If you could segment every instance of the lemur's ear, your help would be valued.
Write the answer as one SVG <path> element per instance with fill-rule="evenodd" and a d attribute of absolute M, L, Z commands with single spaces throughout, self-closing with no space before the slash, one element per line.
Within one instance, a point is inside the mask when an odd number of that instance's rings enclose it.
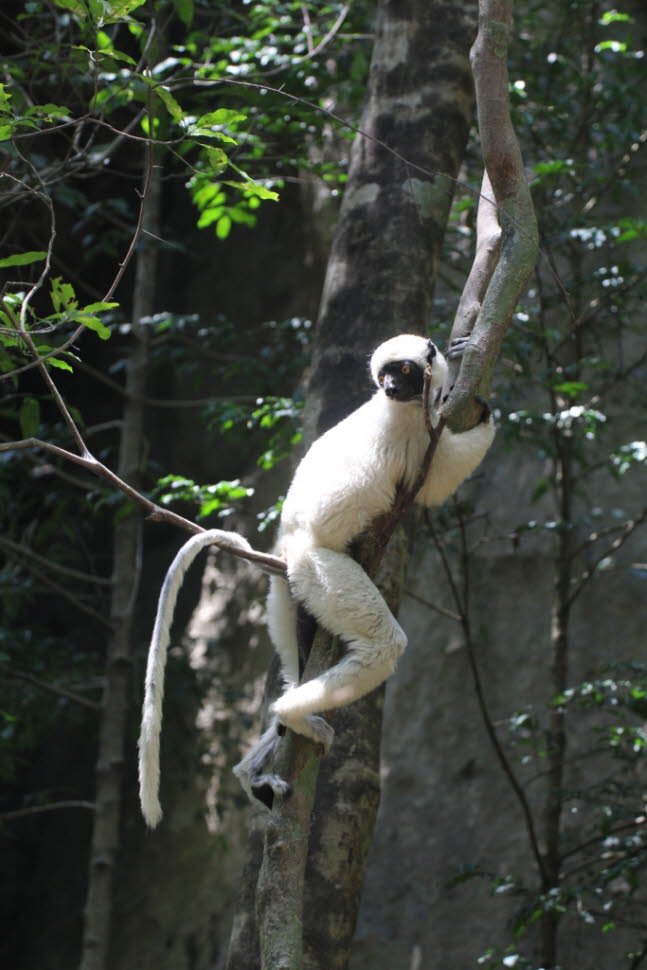
<path fill-rule="evenodd" d="M 427 360 L 430 365 L 437 353 L 437 349 L 433 341 L 429 339 L 427 343 L 428 345 Z"/>

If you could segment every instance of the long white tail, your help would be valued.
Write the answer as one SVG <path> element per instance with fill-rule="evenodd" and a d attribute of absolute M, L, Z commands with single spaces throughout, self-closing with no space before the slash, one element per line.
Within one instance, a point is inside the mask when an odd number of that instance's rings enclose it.
<path fill-rule="evenodd" d="M 170 630 L 178 594 L 187 570 L 202 549 L 214 543 L 224 548 L 251 549 L 249 543 L 237 533 L 213 529 L 195 535 L 182 546 L 176 555 L 166 575 L 160 595 L 155 623 L 149 650 L 145 682 L 145 689 L 139 745 L 139 766 L 140 802 L 143 816 L 149 827 L 154 828 L 160 821 L 162 813 L 159 797 L 160 766 L 159 759 L 165 667 L 170 635 Z"/>

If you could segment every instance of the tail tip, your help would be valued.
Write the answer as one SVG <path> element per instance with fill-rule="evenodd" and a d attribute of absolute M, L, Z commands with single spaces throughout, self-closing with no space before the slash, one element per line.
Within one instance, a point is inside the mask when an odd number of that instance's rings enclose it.
<path fill-rule="evenodd" d="M 156 828 L 162 818 L 163 813 L 158 799 L 153 802 L 152 803 L 142 802 L 141 807 L 143 817 L 146 824 L 150 829 Z"/>

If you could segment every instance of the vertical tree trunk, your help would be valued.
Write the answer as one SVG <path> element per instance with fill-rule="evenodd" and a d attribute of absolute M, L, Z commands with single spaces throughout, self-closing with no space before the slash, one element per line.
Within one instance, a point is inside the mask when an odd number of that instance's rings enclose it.
<path fill-rule="evenodd" d="M 310 441 L 363 402 L 371 391 L 366 362 L 372 349 L 386 338 L 400 332 L 421 332 L 429 326 L 436 269 L 456 177 L 466 144 L 474 104 L 468 53 L 476 31 L 472 4 L 416 0 L 405 4 L 383 0 L 378 5 L 377 27 L 367 102 L 353 148 L 348 183 L 332 246 L 320 312 L 306 418 L 306 434 Z M 302 924 L 300 900 L 291 899 L 294 886 L 272 886 L 272 853 L 285 850 L 289 842 L 269 824 L 260 906 L 265 967 L 345 968 L 354 931 L 366 860 L 379 800 L 379 752 L 381 728 L 382 691 L 377 691 L 331 718 L 337 733 L 332 753 L 324 760 L 312 825 Z M 245 953 L 247 970 L 256 967 L 255 920 L 249 911 L 236 917 L 237 935 L 230 948 L 228 967 L 242 966 Z M 406 564 L 406 542 L 400 537 L 383 568 L 390 606 L 396 611 Z M 294 938 L 304 932 L 303 965 L 300 956 L 287 956 L 294 962 L 276 963 L 272 954 L 295 954 Z M 267 939 L 280 927 L 291 937 L 273 949 Z M 283 923 L 273 918 L 272 912 L 282 912 Z"/>
<path fill-rule="evenodd" d="M 432 300 L 442 241 L 474 108 L 469 55 L 477 21 L 470 3 L 448 3 L 419 0 L 406 4 L 383 0 L 379 6 L 367 101 L 360 124 L 362 131 L 388 145 L 399 157 L 393 155 L 377 142 L 359 135 L 354 142 L 348 185 L 332 247 L 323 296 L 308 402 L 309 429 L 319 434 L 362 401 L 370 390 L 366 376 L 367 355 L 383 340 L 399 332 L 420 332 L 433 327 Z M 304 966 L 310 970 L 340 970 L 347 966 L 379 801 L 379 768 L 383 688 L 334 715 L 336 737 L 332 752 L 322 761 L 316 811 L 312 824 L 306 876 L 304 924 Z M 408 559 L 408 543 L 402 530 L 393 537 L 377 579 L 391 609 L 397 613 Z"/>
<path fill-rule="evenodd" d="M 407 3 L 382 0 L 378 3 L 375 44 L 371 63 L 367 101 L 353 146 L 347 186 L 333 240 L 322 297 L 307 405 L 308 438 L 312 440 L 363 402 L 369 394 L 365 356 L 385 338 L 400 332 L 421 332 L 431 325 L 432 297 L 441 247 L 458 171 L 463 156 L 474 107 L 469 51 L 476 27 L 476 10 L 471 2 L 448 3 L 441 0 L 413 0 Z"/>
<path fill-rule="evenodd" d="M 96 772 L 96 811 L 90 856 L 88 888 L 86 901 L 81 970 L 107 970 L 111 915 L 113 878 L 120 837 L 121 792 L 124 757 L 124 740 L 127 716 L 131 668 L 130 656 L 133 612 L 140 576 L 142 514 L 139 507 L 131 506 L 118 517 L 114 527 L 113 578 L 110 618 L 113 629 L 107 652 L 106 675 Z M 148 362 L 148 333 L 141 320 L 155 310 L 157 247 L 144 239 L 137 259 L 133 304 L 132 345 L 127 364 L 126 393 L 118 465 L 118 475 L 136 488 L 141 488 L 142 456 L 144 452 L 143 412 Z M 150 166 L 143 204 L 142 228 L 158 236 L 161 186 L 159 168 Z"/>

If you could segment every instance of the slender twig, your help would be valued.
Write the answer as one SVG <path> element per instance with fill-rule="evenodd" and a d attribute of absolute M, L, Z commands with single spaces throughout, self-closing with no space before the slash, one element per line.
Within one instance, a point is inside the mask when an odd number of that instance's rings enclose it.
<path fill-rule="evenodd" d="M 57 595 L 71 602 L 76 609 L 91 617 L 105 627 L 111 628 L 109 620 L 101 613 L 76 596 L 65 586 L 58 583 L 32 562 L 27 561 L 27 566 L 32 575 L 38 578 L 43 585 L 51 590 Z"/>
<path fill-rule="evenodd" d="M 450 586 L 463 631 L 468 660 L 472 676 L 477 702 L 487 734 L 498 761 L 517 799 L 523 814 L 532 853 L 542 879 L 546 876 L 543 858 L 540 850 L 533 818 L 526 795 L 514 772 L 499 740 L 490 714 L 477 661 L 469 615 L 469 602 L 462 598 L 442 542 L 430 522 L 432 538 L 440 556 L 444 572 Z M 463 522 L 459 512 L 459 522 L 461 541 L 463 572 L 467 572 L 469 568 L 466 538 Z M 469 583 L 463 576 L 463 596 L 469 596 Z"/>
<path fill-rule="evenodd" d="M 35 364 L 39 371 L 43 380 L 51 394 L 80 453 L 85 454 L 87 450 L 76 424 L 71 415 L 50 374 L 39 354 L 31 336 L 26 327 L 25 316 L 27 298 L 26 296 L 19 320 L 16 319 L 11 308 L 5 301 L 3 305 L 8 317 L 15 326 L 18 333 L 34 357 Z"/>
<path fill-rule="evenodd" d="M 413 599 L 417 602 L 445 617 L 454 621 L 460 622 L 461 618 L 459 614 L 451 611 L 447 609 L 429 601 L 422 597 L 408 590 L 404 590 L 402 594 Z"/>
<path fill-rule="evenodd" d="M 84 455 L 79 455 L 48 442 L 33 437 L 14 442 L 0 443 L 0 453 L 7 451 L 39 448 L 78 465 L 105 479 L 135 502 L 144 506 L 151 521 L 164 521 L 177 526 L 193 534 L 207 531 L 202 527 L 180 515 L 158 505 L 130 486 L 109 468 L 94 458 L 86 448 Z M 226 548 L 226 551 L 255 564 L 265 571 L 273 574 L 284 575 L 286 571 L 286 564 L 281 558 L 255 550 L 235 549 Z M 218 547 L 218 543 L 215 539 L 213 545 Z"/>
<path fill-rule="evenodd" d="M 313 46 L 311 24 L 306 5 L 301 3 L 304 20 L 304 31 L 309 52 L 298 58 L 292 59 L 289 63 L 262 73 L 255 72 L 255 76 L 267 78 L 299 65 L 320 53 L 338 33 L 350 9 L 350 3 L 343 6 L 334 24 L 317 44 Z"/>
<path fill-rule="evenodd" d="M 142 230 L 142 224 L 149 176 L 148 172 L 141 192 L 137 223 L 130 244 L 115 276 L 104 297 L 102 302 L 109 302 L 120 282 L 133 255 Z M 75 343 L 86 329 L 85 325 L 81 324 L 66 341 L 58 347 L 41 356 L 36 353 L 36 359 L 29 363 L 8 373 L 0 375 L 0 381 L 15 376 L 40 365 L 49 358 L 62 353 Z M 44 281 L 46 274 L 44 269 L 39 279 L 26 296 L 21 309 L 21 336 L 25 336 L 22 331 L 26 331 L 26 314 L 29 300 Z M 55 233 L 54 210 L 50 199 L 45 196 L 44 201 L 49 205 L 51 214 L 52 224 L 46 262 L 46 270 L 48 274 Z M 41 197 L 34 188 L 29 190 L 34 192 Z M 152 139 L 144 139 L 151 143 Z"/>
<path fill-rule="evenodd" d="M 3 547 L 17 556 L 27 558 L 47 568 L 69 577 L 73 579 L 77 579 L 83 582 L 101 585 L 110 586 L 113 581 L 109 578 L 89 575 L 79 570 L 74 569 L 52 561 L 40 555 L 29 548 L 11 540 L 0 536 L 0 547 Z"/>
<path fill-rule="evenodd" d="M 90 810 L 94 812 L 97 809 L 95 803 L 81 800 L 68 800 L 41 805 L 5 812 L 0 812 L 0 819 L 5 821 L 16 819 L 54 810 L 74 808 L 82 808 Z"/>
<path fill-rule="evenodd" d="M 101 704 L 90 700 L 68 689 L 57 686 L 39 679 L 28 673 L 18 669 L 7 663 L 0 662 L 0 670 L 10 677 L 27 682 L 43 691 L 59 696 L 96 711 L 101 710 Z"/>
<path fill-rule="evenodd" d="M 609 546 L 596 556 L 593 562 L 577 579 L 566 600 L 566 607 L 570 607 L 593 577 L 595 576 L 597 567 L 602 561 L 613 553 L 618 551 L 632 535 L 635 530 L 647 520 L 647 506 L 635 519 L 627 521 L 623 527 L 622 532 Z"/>

